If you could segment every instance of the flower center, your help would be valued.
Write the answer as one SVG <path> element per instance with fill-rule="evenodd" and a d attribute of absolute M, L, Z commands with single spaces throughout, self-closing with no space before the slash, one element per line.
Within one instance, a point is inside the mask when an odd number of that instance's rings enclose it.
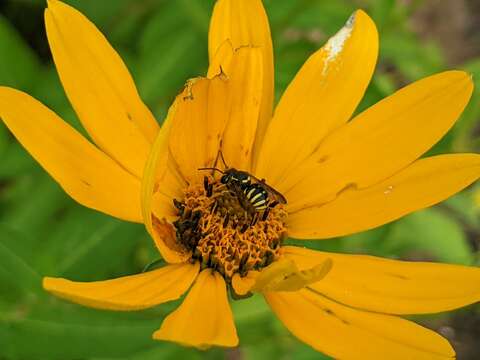
<path fill-rule="evenodd" d="M 178 218 L 174 223 L 176 230 L 176 238 L 180 245 L 192 253 L 192 260 L 200 261 L 202 268 L 212 268 L 220 273 L 229 281 L 236 272 L 244 276 L 251 270 L 258 270 L 272 263 L 279 255 L 280 245 L 286 233 L 285 220 L 287 215 L 284 205 L 279 204 L 263 209 L 255 205 L 253 192 L 248 198 L 246 189 L 237 191 L 208 175 L 203 185 L 197 184 L 189 185 L 184 192 L 184 197 L 181 201 L 173 200 L 178 212 Z M 268 196 L 267 192 L 263 196 Z"/>

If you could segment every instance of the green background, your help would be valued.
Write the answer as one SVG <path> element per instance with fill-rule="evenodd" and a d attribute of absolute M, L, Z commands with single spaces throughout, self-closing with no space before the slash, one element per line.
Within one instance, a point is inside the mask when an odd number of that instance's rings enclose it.
<path fill-rule="evenodd" d="M 197 359 L 318 359 L 322 356 L 294 339 L 271 313 L 260 296 L 234 302 L 233 307 L 241 343 L 237 350 L 215 349 L 203 352 L 151 340 L 151 333 L 159 327 L 164 316 L 177 306 L 177 302 L 140 312 L 124 313 L 97 311 L 64 302 L 44 293 L 39 285 L 43 275 L 66 277 L 75 280 L 98 280 L 136 273 L 158 256 L 143 226 L 125 223 L 82 207 L 66 196 L 59 187 L 18 144 L 0 121 L 0 359 L 19 360 L 44 359 Z M 430 153 L 479 152 L 480 88 L 480 6 L 477 0 L 427 0 L 423 1 L 365 0 L 316 1 L 312 0 L 265 0 L 271 24 L 275 51 L 276 94 L 277 99 L 307 57 L 337 31 L 356 8 L 364 8 L 376 21 L 381 38 L 379 63 L 373 80 L 360 107 L 364 109 L 404 85 L 431 74 L 451 68 L 465 69 L 473 74 L 477 89 L 469 106 L 456 126 Z M 212 0 L 68 0 L 97 24 L 128 64 L 143 98 L 161 122 L 168 106 L 187 79 L 205 73 L 207 66 L 207 33 Z M 436 207 L 416 213 L 379 229 L 341 239 L 306 243 L 311 247 L 333 251 L 371 254 L 411 260 L 427 260 L 472 265 L 478 264 L 480 224 L 478 206 L 474 204 L 478 186 L 474 186 Z M 44 0 L 5 0 L 0 3 L 0 85 L 8 85 L 26 91 L 52 108 L 78 129 L 79 123 L 65 96 L 51 60 L 43 25 Z M 461 359 L 478 359 L 480 355 L 480 315 L 478 306 L 471 306 L 456 312 L 414 319 L 440 332 L 451 340 Z"/>

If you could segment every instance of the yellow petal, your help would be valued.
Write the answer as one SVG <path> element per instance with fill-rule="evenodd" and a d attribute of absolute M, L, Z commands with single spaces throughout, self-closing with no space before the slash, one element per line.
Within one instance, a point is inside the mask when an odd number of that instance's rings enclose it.
<path fill-rule="evenodd" d="M 232 278 L 231 284 L 234 291 L 238 296 L 243 296 L 249 293 L 255 285 L 257 277 L 258 277 L 259 273 L 258 271 L 249 271 L 243 278 L 239 273 L 235 273 Z"/>
<path fill-rule="evenodd" d="M 344 306 L 308 289 L 304 289 L 297 292 L 272 292 L 265 295 L 267 301 L 274 312 L 284 324 L 295 336 L 315 349 L 337 359 L 382 359 L 403 360 L 407 359 L 424 360 L 431 360 L 452 359 L 455 354 L 448 341 L 434 332 L 401 318 L 377 313 L 367 312 Z"/>
<path fill-rule="evenodd" d="M 228 167 L 250 171 L 253 147 L 257 131 L 263 83 L 262 52 L 258 47 L 245 46 L 234 50 L 230 41 L 227 40 L 222 44 L 210 65 L 208 77 L 223 76 L 228 79 L 228 96 L 231 100 L 225 99 L 230 107 L 228 113 L 224 115 L 227 120 L 224 132 L 222 136 L 222 152 Z"/>
<path fill-rule="evenodd" d="M 339 195 L 334 201 L 304 209 L 289 215 L 288 220 L 289 235 L 295 238 L 308 239 L 337 237 L 362 231 L 382 225 L 397 219 L 414 211 L 428 207 L 444 200 L 463 189 L 480 177 L 480 155 L 472 154 L 452 154 L 431 157 L 419 160 L 390 178 L 365 189 L 348 188 Z"/>
<path fill-rule="evenodd" d="M 193 346 L 201 349 L 205 349 L 211 346 L 233 347 L 238 345 L 238 339 L 232 313 L 228 302 L 225 281 L 219 273 L 206 268 L 199 275 L 195 283 L 183 302 L 178 309 L 165 318 L 160 329 L 153 334 L 153 339 L 172 341 L 188 346 Z"/>
<path fill-rule="evenodd" d="M 188 182 L 201 181 L 205 173 L 198 168 L 213 166 L 222 142 L 224 156 L 230 166 L 248 169 L 251 159 L 251 149 L 254 137 L 258 115 L 258 99 L 261 89 L 261 78 L 256 78 L 261 61 L 261 52 L 257 48 L 244 47 L 232 52 L 231 63 L 232 67 L 210 79 L 200 78 L 190 80 L 182 93 L 178 96 L 173 104 L 154 144 L 145 168 L 142 184 L 142 205 L 144 220 L 148 230 L 165 260 L 171 263 L 183 262 L 189 257 L 188 253 L 177 245 L 172 227 L 165 222 L 174 220 L 177 212 L 172 203 L 173 199 L 181 199 Z M 153 222 L 152 215 L 157 219 Z"/>
<path fill-rule="evenodd" d="M 263 83 L 259 118 L 254 149 L 254 152 L 258 152 L 259 146 L 264 136 L 266 129 L 271 117 L 274 97 L 274 81 L 273 50 L 268 19 L 261 0 L 245 0 L 241 1 L 233 0 L 218 0 L 215 5 L 211 20 L 209 34 L 209 51 L 210 63 L 214 66 L 218 64 L 219 50 L 227 39 L 235 50 L 243 46 L 252 46 L 259 47 L 262 53 L 262 61 L 263 65 L 262 72 Z"/>
<path fill-rule="evenodd" d="M 298 269 L 294 261 L 290 259 L 283 258 L 276 261 L 271 264 L 265 268 L 257 275 L 253 290 L 257 291 L 261 291 L 263 289 L 267 290 L 267 286 L 271 283 L 277 280 L 286 278 L 288 274 L 292 274 L 298 271 Z"/>
<path fill-rule="evenodd" d="M 363 96 L 373 74 L 378 52 L 378 34 L 374 23 L 364 12 L 359 10 L 353 14 L 345 26 L 320 49 L 310 57 L 297 74 L 283 95 L 275 111 L 274 117 L 267 131 L 258 162 L 257 173 L 259 177 L 265 178 L 272 184 L 277 184 L 315 151 L 321 142 L 328 134 L 348 121 Z"/>
<path fill-rule="evenodd" d="M 324 259 L 323 261 L 315 265 L 310 268 L 302 270 L 298 270 L 292 273 L 288 274 L 281 279 L 277 279 L 266 286 L 261 291 L 296 291 L 305 287 L 311 284 L 319 282 L 329 273 L 332 268 L 333 263 L 331 259 Z"/>
<path fill-rule="evenodd" d="M 43 281 L 43 288 L 57 296 L 85 306 L 101 309 L 125 311 L 143 309 L 180 298 L 183 293 L 188 290 L 198 273 L 200 264 L 188 264 L 168 265 L 159 269 L 135 275 L 123 277 L 111 280 L 92 282 L 74 282 L 66 279 L 45 277 Z"/>
<path fill-rule="evenodd" d="M 197 78 L 189 81 L 178 101 L 170 135 L 170 151 L 183 177 L 189 182 L 201 181 L 206 172 L 197 170 L 203 167 L 212 167 L 218 159 L 219 150 L 221 144 L 225 159 L 229 167 L 239 167 L 246 170 L 250 167 L 251 151 L 256 131 L 262 82 L 261 51 L 257 48 L 243 47 L 234 51 L 231 61 L 231 66 L 212 78 Z M 217 161 L 216 166 L 223 167 L 222 163 Z"/>
<path fill-rule="evenodd" d="M 132 78 L 122 60 L 98 29 L 81 13 L 60 1 L 49 0 L 45 15 L 47 35 L 58 73 L 67 95 L 82 123 L 97 145 L 134 175 L 140 178 L 151 146 L 158 130 L 158 125 L 153 116 L 141 100 L 139 96 Z"/>
<path fill-rule="evenodd" d="M 433 313 L 451 310 L 476 302 L 480 300 L 480 268 L 446 264 L 398 261 L 369 256 L 328 253 L 315 251 L 303 248 L 287 246 L 283 248 L 285 257 L 291 259 L 302 269 L 308 269 L 326 259 L 332 259 L 334 265 L 328 275 L 321 281 L 309 286 L 318 292 L 323 294 L 329 298 L 352 307 L 378 312 L 393 314 L 412 314 Z"/>
<path fill-rule="evenodd" d="M 71 197 L 83 205 L 125 220 L 141 222 L 140 193 L 140 182 L 87 140 L 80 134 L 61 119 L 52 111 L 30 96 L 15 89 L 0 87 L 0 116 L 6 125 L 24 147 L 60 185 Z"/>
<path fill-rule="evenodd" d="M 259 292 L 280 291 L 296 291 L 310 284 L 318 282 L 328 274 L 332 267 L 332 263 L 331 259 L 323 259 L 309 268 L 298 269 L 297 265 L 290 256 L 289 258 L 283 258 L 276 261 L 261 271 L 256 278 L 255 282 L 250 290 Z"/>
<path fill-rule="evenodd" d="M 153 146 L 146 164 L 142 181 L 142 213 L 144 222 L 148 232 L 152 237 L 160 253 L 165 260 L 170 263 L 180 263 L 186 261 L 189 256 L 176 242 L 175 232 L 171 225 L 165 220 L 172 221 L 176 214 L 172 201 L 173 199 L 182 197 L 182 190 L 185 186 L 184 180 L 177 176 L 176 165 L 169 151 L 169 138 L 174 116 L 176 112 L 178 104 L 181 98 L 177 97 L 169 110 L 168 114 Z"/>
<path fill-rule="evenodd" d="M 394 174 L 407 166 L 429 149 L 450 129 L 465 107 L 471 95 L 473 87 L 470 75 L 460 71 L 449 71 L 423 79 L 402 89 L 368 109 L 330 136 L 322 143 L 314 156 L 304 166 L 289 173 L 289 178 L 280 187 L 289 200 L 292 211 L 330 200 L 344 187 L 354 185 L 359 188 L 364 188 L 379 182 Z"/>
<path fill-rule="evenodd" d="M 216 52 L 211 58 L 207 74 L 207 78 L 211 79 L 223 73 L 229 73 L 232 68 L 232 61 L 234 54 L 235 50 L 231 42 L 228 38 L 220 45 Z"/>
<path fill-rule="evenodd" d="M 224 133 L 222 137 L 222 151 L 228 166 L 249 171 L 251 166 L 252 151 L 256 133 L 262 94 L 263 75 L 262 64 L 262 51 L 258 48 L 243 47 L 238 49 L 235 53 L 230 64 L 231 68 L 225 71 L 228 78 L 231 101 L 229 114 L 224 114 L 228 119 Z"/>
<path fill-rule="evenodd" d="M 169 142 L 169 149 L 183 177 L 189 182 L 201 181 L 205 173 L 197 169 L 213 166 L 220 147 L 221 137 L 224 131 L 230 106 L 230 99 L 228 89 L 228 79 L 221 74 L 212 79 L 198 78 L 189 81 L 183 92 L 179 97 L 173 119 Z"/>

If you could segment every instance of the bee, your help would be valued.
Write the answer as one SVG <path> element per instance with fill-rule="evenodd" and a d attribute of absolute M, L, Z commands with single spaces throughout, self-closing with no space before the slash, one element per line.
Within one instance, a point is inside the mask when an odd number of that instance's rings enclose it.
<path fill-rule="evenodd" d="M 250 225 L 253 226 L 258 220 L 260 212 L 262 215 L 263 222 L 268 218 L 269 210 L 280 204 L 286 204 L 287 200 L 280 192 L 267 184 L 264 179 L 259 179 L 253 175 L 246 171 L 231 168 L 227 166 L 220 151 L 220 155 L 225 167 L 225 171 L 215 167 L 207 168 L 200 168 L 197 170 L 210 170 L 220 172 L 222 175 L 220 182 L 225 185 L 231 192 L 235 194 L 241 206 L 250 216 L 252 220 Z M 204 184 L 207 195 L 212 193 L 212 189 L 213 185 L 208 183 L 208 178 L 204 177 Z"/>
<path fill-rule="evenodd" d="M 287 202 L 284 196 L 274 188 L 265 183 L 265 180 L 261 180 L 249 174 L 252 180 L 247 184 L 241 186 L 241 191 L 243 192 L 243 196 L 238 196 L 238 190 L 236 193 L 242 206 L 252 217 L 252 227 L 257 221 L 261 212 L 262 214 L 261 218 L 264 222 L 268 218 L 269 210 L 280 204 L 286 204 Z"/>

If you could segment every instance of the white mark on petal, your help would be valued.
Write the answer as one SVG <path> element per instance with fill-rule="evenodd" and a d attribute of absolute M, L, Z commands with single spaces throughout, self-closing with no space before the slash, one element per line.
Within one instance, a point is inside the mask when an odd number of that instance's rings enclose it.
<path fill-rule="evenodd" d="M 385 196 L 386 195 L 390 194 L 393 190 L 393 186 L 391 185 L 389 186 L 388 186 L 384 192 Z"/>
<path fill-rule="evenodd" d="M 328 72 L 329 64 L 336 59 L 336 58 L 343 49 L 344 45 L 346 41 L 350 36 L 352 32 L 355 20 L 355 14 L 353 14 L 347 21 L 345 25 L 333 36 L 329 39 L 324 48 L 327 53 L 324 64 L 323 73 L 324 76 Z"/>

